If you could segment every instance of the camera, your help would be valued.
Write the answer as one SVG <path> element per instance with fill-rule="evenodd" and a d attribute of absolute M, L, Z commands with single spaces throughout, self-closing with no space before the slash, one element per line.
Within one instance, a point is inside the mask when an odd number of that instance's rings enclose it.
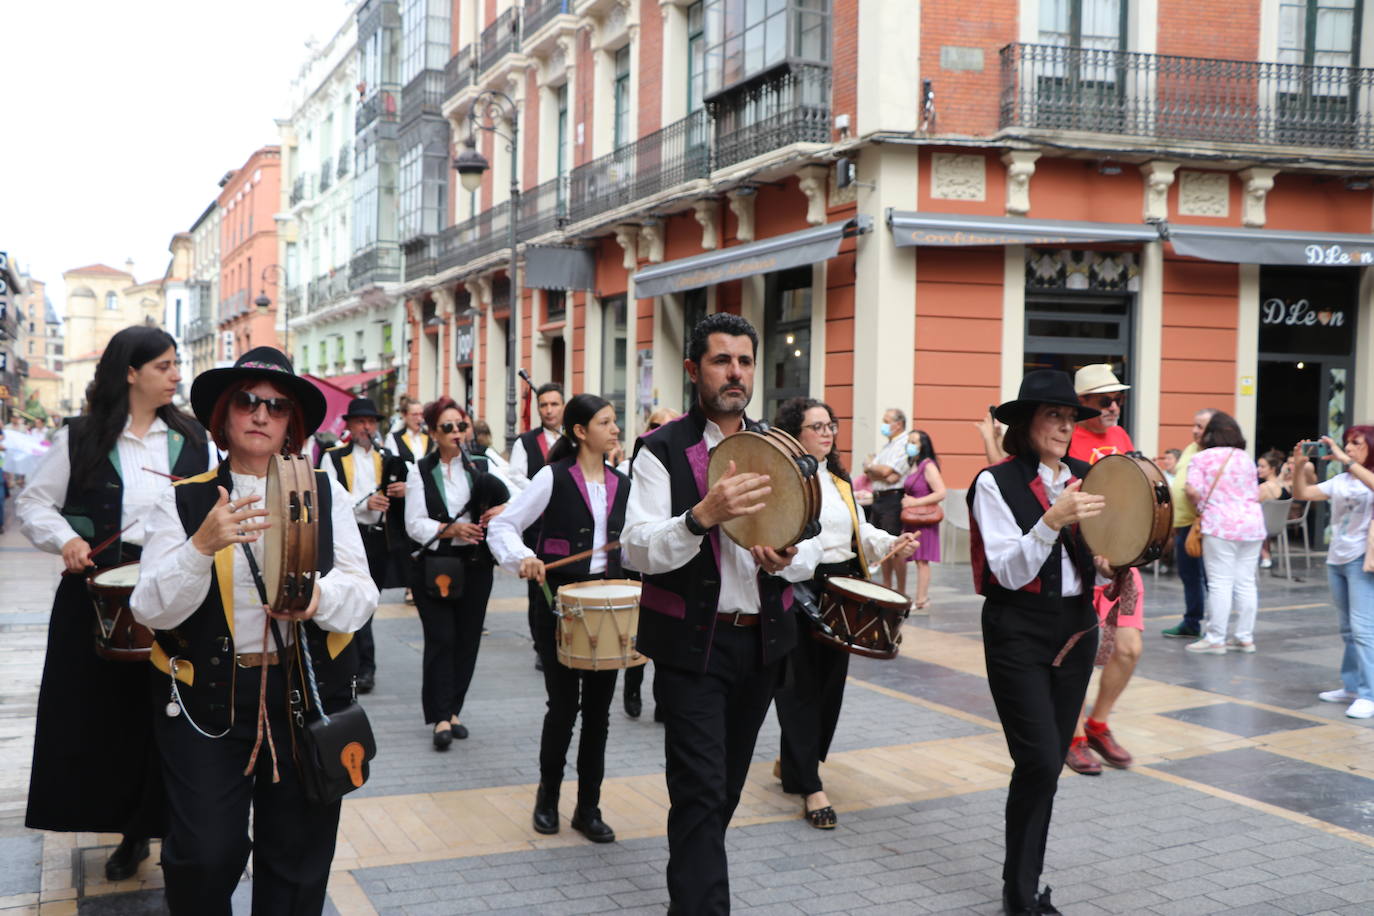
<path fill-rule="evenodd" d="M 1304 454 L 1309 458 L 1327 457 L 1332 453 L 1329 447 L 1326 443 L 1318 441 L 1308 441 L 1304 447 Z"/>

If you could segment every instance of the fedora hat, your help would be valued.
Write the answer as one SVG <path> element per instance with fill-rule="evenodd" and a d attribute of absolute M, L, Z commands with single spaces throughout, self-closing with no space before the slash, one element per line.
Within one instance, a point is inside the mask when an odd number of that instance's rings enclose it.
<path fill-rule="evenodd" d="M 1082 421 L 1100 415 L 1101 411 L 1081 405 L 1068 374 L 1058 370 L 1040 369 L 1027 373 L 1021 383 L 1017 398 L 999 405 L 994 411 L 995 419 L 1009 426 L 1022 421 L 1039 405 L 1044 404 L 1072 407 L 1076 412 L 1076 421 Z"/>
<path fill-rule="evenodd" d="M 352 399 L 346 412 L 342 415 L 345 420 L 353 418 L 371 418 L 382 419 L 382 415 L 378 411 L 373 401 L 369 398 L 361 397 Z"/>
<path fill-rule="evenodd" d="M 266 346 L 258 346 L 241 355 L 232 367 L 207 370 L 194 379 L 191 390 L 191 405 L 196 418 L 208 429 L 215 406 L 221 396 L 233 383 L 245 379 L 262 379 L 270 382 L 281 390 L 301 407 L 306 436 L 313 434 L 325 418 L 327 407 L 324 395 L 312 382 L 295 374 L 289 358 L 278 349 Z"/>
<path fill-rule="evenodd" d="M 1078 369 L 1074 377 L 1074 389 L 1077 395 L 1103 394 L 1129 390 L 1130 386 L 1121 383 L 1114 373 L 1110 364 L 1089 364 Z"/>

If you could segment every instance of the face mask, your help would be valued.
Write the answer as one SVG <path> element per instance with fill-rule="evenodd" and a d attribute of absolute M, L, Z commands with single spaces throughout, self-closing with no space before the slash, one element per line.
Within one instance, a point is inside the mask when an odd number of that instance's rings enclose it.
<path fill-rule="evenodd" d="M 880 435 L 886 438 L 890 437 L 892 432 L 891 425 L 885 422 L 880 424 L 879 431 Z"/>
<path fill-rule="evenodd" d="M 920 450 L 918 446 L 913 444 L 908 443 L 906 446 L 906 453 L 909 458 L 916 458 Z"/>

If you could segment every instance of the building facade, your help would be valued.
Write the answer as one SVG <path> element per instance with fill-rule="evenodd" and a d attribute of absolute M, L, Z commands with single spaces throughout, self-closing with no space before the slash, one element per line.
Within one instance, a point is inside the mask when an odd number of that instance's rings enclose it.
<path fill-rule="evenodd" d="M 264 311 L 254 304 L 277 275 L 277 233 L 275 216 L 279 210 L 281 151 L 276 145 L 255 150 L 241 167 L 227 176 L 216 202 L 220 217 L 220 245 L 218 323 L 220 345 L 217 360 L 232 363 L 239 355 L 258 345 L 279 346 L 274 310 L 276 303 Z"/>
<path fill-rule="evenodd" d="M 192 268 L 194 253 L 194 241 L 190 232 L 181 232 L 174 235 L 169 245 L 170 259 L 162 280 L 161 288 L 164 310 L 160 320 L 161 325 L 174 340 L 180 357 L 188 369 L 191 362 L 188 344 L 188 334 L 195 316 L 192 306 Z M 184 375 L 177 392 L 175 402 L 181 406 L 189 403 L 189 388 L 194 375 Z"/>
<path fill-rule="evenodd" d="M 132 273 L 102 264 L 95 264 L 63 272 L 66 295 L 63 316 L 63 343 L 64 357 L 58 412 L 65 416 L 81 413 L 87 386 L 93 378 L 96 365 L 107 341 L 120 329 L 143 321 L 140 301 L 124 294 L 135 283 Z"/>
<path fill-rule="evenodd" d="M 223 350 L 218 328 L 218 316 L 220 265 L 220 213 L 217 203 L 212 201 L 188 230 L 191 239 L 190 276 L 188 284 L 189 316 L 185 333 L 185 349 L 182 355 L 184 367 L 183 374 L 192 379 L 201 372 L 218 366 Z"/>
<path fill-rule="evenodd" d="M 32 291 L 29 279 L 9 253 L 0 250 L 0 420 L 8 420 L 11 409 L 24 407 L 23 393 L 29 366 L 24 357 L 28 322 L 26 306 Z"/>

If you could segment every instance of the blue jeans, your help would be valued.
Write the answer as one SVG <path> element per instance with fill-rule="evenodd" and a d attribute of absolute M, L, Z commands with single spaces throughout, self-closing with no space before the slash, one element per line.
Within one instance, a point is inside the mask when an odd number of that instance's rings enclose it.
<path fill-rule="evenodd" d="M 1363 699 L 1374 700 L 1374 574 L 1363 572 L 1363 558 L 1344 564 L 1327 566 L 1328 578 L 1333 601 L 1339 612 L 1340 631 L 1344 644 L 1344 652 L 1341 666 L 1341 677 L 1344 688 Z"/>
<path fill-rule="evenodd" d="M 1205 609 L 1206 587 L 1206 576 L 1203 558 L 1189 556 L 1185 547 L 1189 526 L 1175 528 L 1175 560 L 1177 572 L 1184 586 L 1185 602 L 1185 609 L 1181 626 L 1196 633 L 1201 631 Z"/>

